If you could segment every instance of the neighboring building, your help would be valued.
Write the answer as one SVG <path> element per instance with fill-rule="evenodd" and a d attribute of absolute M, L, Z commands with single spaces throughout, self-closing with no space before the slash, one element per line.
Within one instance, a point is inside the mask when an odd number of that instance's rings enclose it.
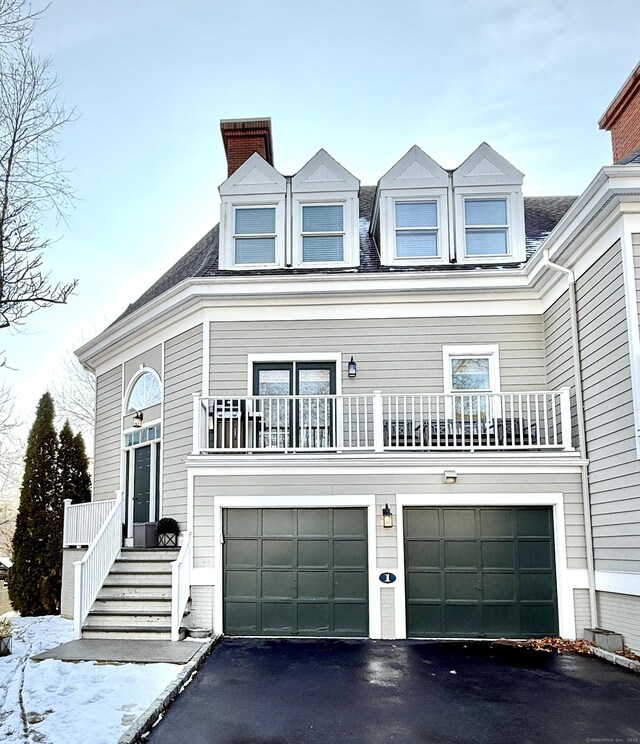
<path fill-rule="evenodd" d="M 86 635 L 123 634 L 140 638 L 178 633 L 181 623 L 236 635 L 370 636 L 374 638 L 575 636 L 595 623 L 623 633 L 628 646 L 640 650 L 640 498 L 634 491 L 640 477 L 640 386 L 635 359 L 640 350 L 636 285 L 640 262 L 640 164 L 604 167 L 581 197 L 522 197 L 523 174 L 484 142 L 456 169 L 448 172 L 415 146 L 369 188 L 322 149 L 291 178 L 274 169 L 269 119 L 221 122 L 229 176 L 221 187 L 221 222 L 105 331 L 78 351 L 79 359 L 97 373 L 94 504 L 68 508 L 65 545 L 90 544 L 100 524 L 108 523 L 89 551 L 65 550 L 63 608 L 71 614 L 73 560 L 86 555 L 76 577 L 75 615 Z M 101 590 L 101 584 L 121 546 L 121 517 L 113 494 L 122 494 L 125 546 L 133 542 L 134 525 L 172 516 L 180 524 L 182 548 L 171 575 L 168 566 L 175 553 L 122 552 Z"/>

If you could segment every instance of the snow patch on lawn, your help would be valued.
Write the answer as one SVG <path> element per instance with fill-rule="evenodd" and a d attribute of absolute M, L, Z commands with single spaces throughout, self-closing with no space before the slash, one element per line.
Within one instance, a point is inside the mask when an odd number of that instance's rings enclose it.
<path fill-rule="evenodd" d="M 114 744 L 126 729 L 169 684 L 183 667 L 173 664 L 107 664 L 94 662 L 32 661 L 30 657 L 72 639 L 72 622 L 59 617 L 48 616 L 33 618 L 11 617 L 14 630 L 12 655 L 0 658 L 0 742 L 36 742 L 42 744 L 85 744 Z"/>

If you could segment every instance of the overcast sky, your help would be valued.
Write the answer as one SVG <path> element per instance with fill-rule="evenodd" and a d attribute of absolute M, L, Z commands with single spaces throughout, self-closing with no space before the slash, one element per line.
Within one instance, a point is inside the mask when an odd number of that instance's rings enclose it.
<path fill-rule="evenodd" d="M 38 311 L 21 333 L 1 331 L 0 345 L 14 370 L 0 370 L 15 391 L 21 416 L 30 425 L 36 401 L 60 372 L 60 360 L 67 350 L 98 333 L 218 221 L 218 187 L 226 174 L 219 119 L 270 116 L 273 123 L 275 165 L 282 173 L 293 174 L 322 146 L 365 184 L 372 184 L 415 143 L 445 167 L 456 167 L 484 140 L 525 173 L 526 195 L 579 194 L 611 156 L 609 134 L 598 130 L 597 121 L 638 60 L 639 1 L 635 0 L 388 0 L 301 2 L 274 0 L 223 2 L 215 0 L 53 0 L 35 34 L 37 50 L 51 55 L 61 82 L 60 95 L 79 115 L 64 131 L 62 149 L 78 199 L 67 226 L 58 227 L 45 263 L 56 280 L 79 279 L 78 289 L 67 306 Z"/>

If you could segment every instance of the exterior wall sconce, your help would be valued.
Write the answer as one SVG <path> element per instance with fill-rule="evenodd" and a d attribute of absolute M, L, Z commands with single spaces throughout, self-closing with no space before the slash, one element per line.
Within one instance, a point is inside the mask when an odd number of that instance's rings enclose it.
<path fill-rule="evenodd" d="M 144 418 L 143 413 L 142 411 L 138 411 L 134 414 L 133 419 L 133 427 L 136 428 L 141 428 Z"/>
<path fill-rule="evenodd" d="M 357 365 L 352 355 L 351 358 L 348 364 L 347 371 L 348 369 L 348 377 L 351 378 L 355 378 L 357 375 Z"/>
<path fill-rule="evenodd" d="M 383 528 L 389 528 L 393 527 L 393 516 L 390 508 L 389 507 L 388 502 L 382 510 L 382 524 Z"/>
<path fill-rule="evenodd" d="M 457 479 L 457 472 L 454 470 L 445 470 L 443 474 L 443 483 L 447 484 L 451 484 L 456 483 Z"/>

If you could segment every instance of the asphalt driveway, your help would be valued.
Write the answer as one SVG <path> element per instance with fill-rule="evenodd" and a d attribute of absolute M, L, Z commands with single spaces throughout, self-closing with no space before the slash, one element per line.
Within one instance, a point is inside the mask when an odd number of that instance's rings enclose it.
<path fill-rule="evenodd" d="M 597 743 L 640 744 L 640 676 L 596 658 L 549 654 L 488 643 L 436 643 L 413 641 L 378 641 L 251 639 L 223 639 L 153 731 L 149 740 L 155 744 L 305 744 L 309 743 L 338 744 L 437 743 L 538 744 Z"/>

